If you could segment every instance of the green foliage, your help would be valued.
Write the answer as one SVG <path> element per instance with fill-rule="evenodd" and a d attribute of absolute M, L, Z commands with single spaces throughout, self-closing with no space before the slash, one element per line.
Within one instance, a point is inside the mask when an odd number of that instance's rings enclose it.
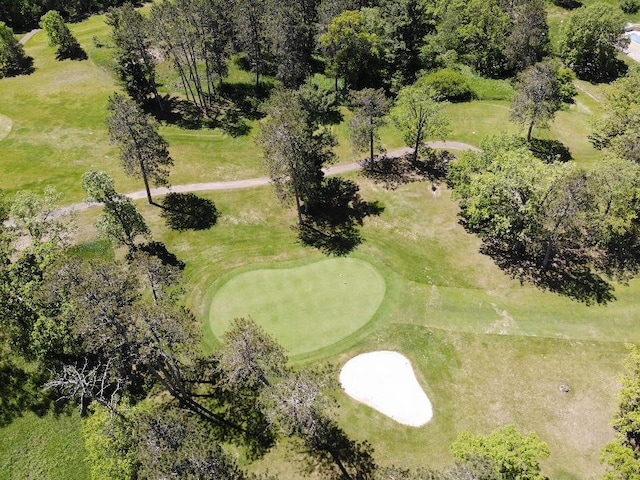
<path fill-rule="evenodd" d="M 439 101 L 438 94 L 431 88 L 418 82 L 416 84 L 404 88 L 400 91 L 395 105 L 391 110 L 390 115 L 396 127 L 401 129 L 406 145 L 414 147 L 414 160 L 418 158 L 420 148 L 424 148 L 424 142 L 430 138 L 444 138 L 448 130 L 448 120 L 445 116 L 443 111 L 445 103 Z"/>
<path fill-rule="evenodd" d="M 508 479 L 519 480 L 543 480 L 547 478 L 541 474 L 540 460 L 547 458 L 550 454 L 549 446 L 535 433 L 523 434 L 518 431 L 514 425 L 507 425 L 485 436 L 466 432 L 459 435 L 456 440 L 451 446 L 451 450 L 455 458 L 464 462 L 472 462 L 477 459 L 486 459 L 493 463 L 496 472 Z"/>
<path fill-rule="evenodd" d="M 374 161 L 374 150 L 377 144 L 380 140 L 378 132 L 379 128 L 385 124 L 385 117 L 390 107 L 391 103 L 387 98 L 382 90 L 365 89 L 358 91 L 352 93 L 352 105 L 353 115 L 349 123 L 350 135 L 350 140 L 356 151 L 368 151 L 370 156 L 370 160 Z"/>
<path fill-rule="evenodd" d="M 605 107 L 600 115 L 595 118 L 593 134 L 589 137 L 593 144 L 599 149 L 607 148 L 620 157 L 640 163 L 640 99 L 637 94 L 640 88 L 640 69 L 631 69 L 628 75 L 615 81 L 606 93 Z"/>
<path fill-rule="evenodd" d="M 638 407 L 640 400 L 640 349 L 635 345 L 627 345 L 629 353 L 625 363 L 627 372 L 622 378 L 622 388 L 619 394 L 619 406 L 613 420 L 613 425 L 616 432 L 616 438 L 605 446 L 601 453 L 601 461 L 610 467 L 605 477 L 606 480 L 616 480 L 640 478 L 640 455 L 637 448 L 637 440 L 640 434 L 640 418 Z"/>
<path fill-rule="evenodd" d="M 257 141 L 264 150 L 264 160 L 279 197 L 284 201 L 294 198 L 298 212 L 298 221 L 302 223 L 301 204 L 308 200 L 321 183 L 324 175 L 321 168 L 332 160 L 334 156 L 331 148 L 334 144 L 334 139 L 328 131 L 317 128 L 317 123 L 304 108 L 300 95 L 295 91 L 279 89 L 274 91 L 264 107 L 267 117 L 262 121 Z"/>
<path fill-rule="evenodd" d="M 61 15 L 55 10 L 50 10 L 40 18 L 40 26 L 46 33 L 49 39 L 50 46 L 57 47 L 56 55 L 58 59 L 86 59 L 87 57 L 77 40 L 73 35 L 65 23 Z"/>
<path fill-rule="evenodd" d="M 127 246 L 131 249 L 136 249 L 136 236 L 150 237 L 150 231 L 144 219 L 131 199 L 115 191 L 113 179 L 105 172 L 92 170 L 85 173 L 82 178 L 82 185 L 88 196 L 88 201 L 95 201 L 104 203 L 103 212 L 96 225 L 98 232 L 105 237 L 111 240 L 118 246 Z"/>
<path fill-rule="evenodd" d="M 471 100 L 476 96 L 467 77 L 459 71 L 452 69 L 443 69 L 431 73 L 425 76 L 420 79 L 421 84 L 432 88 L 440 98 L 453 102 L 462 102 Z"/>
<path fill-rule="evenodd" d="M 620 0 L 620 8 L 624 13 L 629 14 L 633 14 L 637 13 L 640 9 L 640 2 L 637 0 Z"/>
<path fill-rule="evenodd" d="M 485 243 L 485 250 L 513 275 L 586 302 L 605 302 L 611 299 L 611 287 L 603 278 L 628 278 L 639 270 L 639 259 L 635 251 L 640 232 L 635 213 L 640 183 L 640 169 L 629 161 L 606 161 L 593 171 L 585 171 L 571 164 L 544 164 L 529 151 L 508 141 L 499 140 L 497 145 L 491 145 L 482 153 L 467 153 L 451 167 L 451 182 L 459 199 L 465 226 L 480 235 Z"/>
<path fill-rule="evenodd" d="M 378 11 L 374 9 L 345 11 L 333 20 L 329 26 L 327 32 L 321 35 L 319 41 L 328 58 L 327 67 L 327 74 L 336 78 L 336 87 L 338 77 L 344 78 L 346 88 L 352 88 L 357 89 L 369 86 L 377 86 L 381 80 L 380 75 L 384 50 L 382 40 L 382 28 Z"/>
<path fill-rule="evenodd" d="M 618 9 L 606 3 L 596 3 L 575 10 L 564 24 L 561 33 L 559 54 L 565 64 L 575 72 L 579 78 L 595 81 L 605 81 L 614 79 L 618 76 L 623 66 L 617 58 L 618 51 L 628 45 L 629 40 L 624 34 L 625 19 Z"/>
<path fill-rule="evenodd" d="M 95 403 L 90 406 L 91 414 L 84 420 L 82 431 L 84 435 L 87 452 L 87 461 L 90 466 L 92 480 L 128 480 L 134 477 L 137 462 L 133 442 L 134 433 L 132 425 L 99 404 Z"/>
<path fill-rule="evenodd" d="M 14 76 L 33 72 L 33 59 L 25 55 L 22 45 L 18 42 L 13 33 L 13 30 L 4 23 L 0 21 L 0 78 Z"/>
<path fill-rule="evenodd" d="M 546 126 L 548 122 L 554 118 L 555 114 L 562 107 L 562 91 L 566 96 L 567 88 L 563 89 L 558 72 L 558 66 L 550 62 L 541 62 L 522 72 L 518 77 L 518 83 L 516 87 L 516 94 L 511 109 L 511 119 L 518 123 L 528 125 L 527 141 L 531 141 L 532 131 L 535 124 Z"/>
<path fill-rule="evenodd" d="M 159 98 L 156 83 L 155 61 L 151 53 L 151 45 L 148 35 L 148 21 L 141 13 L 134 9 L 132 3 L 126 3 L 121 7 L 110 10 L 106 17 L 106 23 L 112 27 L 113 31 L 112 37 L 117 49 L 115 57 L 116 69 L 127 93 L 132 98 L 140 105 L 144 104 L 150 95 L 154 95 L 158 102 Z"/>

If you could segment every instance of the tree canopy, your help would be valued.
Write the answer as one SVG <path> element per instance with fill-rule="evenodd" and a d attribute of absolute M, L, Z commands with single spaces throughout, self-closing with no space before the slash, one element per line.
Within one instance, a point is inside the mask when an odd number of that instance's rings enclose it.
<path fill-rule="evenodd" d="M 565 64 L 576 72 L 579 78 L 596 81 L 607 81 L 616 78 L 623 67 L 617 57 L 618 52 L 629 44 L 629 39 L 624 35 L 625 19 L 620 11 L 610 4 L 601 2 L 579 8 L 575 10 L 564 24 L 561 31 L 559 54 Z"/>

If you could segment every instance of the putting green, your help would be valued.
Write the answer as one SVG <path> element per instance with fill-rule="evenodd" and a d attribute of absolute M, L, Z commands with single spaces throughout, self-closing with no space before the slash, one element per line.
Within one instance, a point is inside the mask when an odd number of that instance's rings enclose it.
<path fill-rule="evenodd" d="M 336 258 L 290 268 L 261 269 L 240 273 L 223 284 L 216 292 L 210 305 L 209 316 L 210 328 L 218 338 L 226 331 L 234 318 L 250 317 L 276 338 L 288 351 L 290 355 L 297 355 L 328 346 L 342 339 L 365 325 L 374 315 L 382 302 L 386 288 L 384 279 L 374 267 L 365 261 L 351 258 Z"/>
<path fill-rule="evenodd" d="M 8 117 L 4 115 L 0 114 L 0 140 L 6 138 L 9 134 L 11 130 L 13 124 L 12 120 Z"/>

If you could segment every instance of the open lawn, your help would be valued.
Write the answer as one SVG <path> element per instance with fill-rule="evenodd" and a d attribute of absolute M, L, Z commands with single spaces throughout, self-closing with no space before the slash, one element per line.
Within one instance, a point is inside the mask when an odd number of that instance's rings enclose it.
<path fill-rule="evenodd" d="M 379 349 L 396 350 L 410 358 L 421 384 L 434 404 L 434 420 L 420 429 L 404 427 L 336 391 L 340 424 L 357 439 L 371 441 L 380 464 L 441 466 L 452 461 L 447 447 L 462 429 L 485 433 L 510 421 L 524 430 L 536 431 L 552 448 L 543 473 L 553 479 L 592 479 L 602 474 L 597 453 L 614 433 L 608 423 L 614 410 L 625 342 L 640 342 L 637 300 L 640 290 L 638 279 L 616 289 L 617 300 L 605 306 L 586 306 L 510 279 L 479 251 L 479 241 L 457 223 L 458 208 L 444 185 L 435 196 L 427 184 L 413 183 L 390 192 L 354 173 L 348 176 L 359 183 L 364 201 L 379 201 L 384 213 L 365 221 L 362 245 L 347 258 L 331 259 L 297 242 L 293 209 L 278 204 L 271 187 L 201 194 L 214 201 L 221 215 L 217 225 L 208 231 L 167 231 L 156 207 L 137 202 L 155 237 L 186 263 L 187 302 L 203 325 L 203 349 L 209 352 L 234 316 L 251 315 L 287 345 L 295 363 L 331 363 L 337 372 L 341 364 L 358 353 Z M 26 51 L 36 59 L 34 75 L 0 80 L 0 119 L 8 118 L 14 126 L 0 144 L 0 187 L 11 193 L 21 189 L 42 190 L 47 184 L 58 187 L 68 204 L 83 198 L 79 177 L 89 168 L 105 169 L 115 177 L 118 191 L 140 190 L 142 184 L 123 175 L 113 146 L 109 145 L 105 124 L 107 97 L 118 88 L 108 69 L 110 50 L 94 46 L 92 36 L 109 39 L 101 16 L 71 26 L 91 58 L 82 62 L 57 62 L 42 32 L 27 42 Z M 0 478 L 87 478 L 79 417 L 39 418 L 29 415 L 0 430 Z M 173 184 L 246 178 L 264 175 L 260 152 L 249 135 L 234 138 L 218 129 L 185 130 L 172 124 L 160 127 L 169 142 L 175 165 L 170 179 Z M 509 121 L 508 85 L 479 81 L 484 100 L 446 106 L 451 122 L 450 138 L 478 145 L 486 135 L 524 132 Z M 589 165 L 602 156 L 589 145 L 590 118 L 599 108 L 603 87 L 578 82 L 580 93 L 574 105 L 559 114 L 549 131 L 536 129 L 535 136 L 563 141 L 580 164 Z M 86 256 L 112 255 L 109 248 L 94 239 L 93 224 L 100 210 L 94 208 L 79 215 L 79 250 Z M 291 453 L 279 447 L 251 468 L 282 473 L 282 479 L 304 478 Z M 350 161 L 356 156 L 347 142 L 346 120 L 333 128 L 339 139 L 338 161 Z M 383 145 L 390 150 L 404 145 L 399 131 L 388 125 L 381 133 Z M 233 81 L 248 81 L 243 72 L 233 69 Z M 559 392 L 560 384 L 570 385 L 570 393 Z"/>

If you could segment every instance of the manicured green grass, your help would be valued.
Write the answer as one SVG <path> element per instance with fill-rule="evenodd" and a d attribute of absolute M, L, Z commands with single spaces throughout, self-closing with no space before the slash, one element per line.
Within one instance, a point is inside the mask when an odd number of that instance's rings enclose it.
<path fill-rule="evenodd" d="M 88 466 L 85 462 L 86 453 L 81 428 L 81 419 L 77 413 L 57 415 L 49 414 L 44 417 L 39 417 L 29 412 L 23 417 L 0 429 L 0 478 L 10 480 L 85 480 L 89 478 Z"/>
<path fill-rule="evenodd" d="M 251 270 L 240 273 L 213 286 L 215 290 L 209 312 L 209 327 L 218 338 L 226 331 L 234 318 L 251 317 L 286 348 L 292 356 L 310 352 L 333 344 L 361 328 L 373 318 L 384 297 L 385 285 L 383 278 L 369 263 L 353 258 L 333 258 L 302 265 L 268 269 Z"/>

